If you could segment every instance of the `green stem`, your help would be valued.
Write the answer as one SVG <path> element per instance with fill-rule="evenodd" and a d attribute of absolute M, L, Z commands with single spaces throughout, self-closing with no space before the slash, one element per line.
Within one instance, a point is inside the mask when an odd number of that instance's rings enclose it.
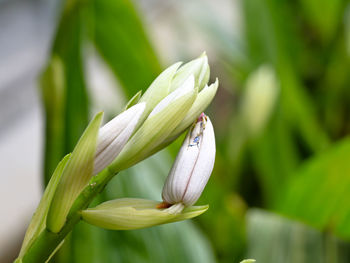
<path fill-rule="evenodd" d="M 38 263 L 45 262 L 69 233 L 70 233 L 73 228 L 81 219 L 80 212 L 88 206 L 96 196 L 98 194 L 104 189 L 107 184 L 113 177 L 116 173 L 107 168 L 91 179 L 89 184 L 82 192 L 75 201 L 67 217 L 67 221 L 63 227 L 58 233 L 54 233 L 47 229 L 43 230 L 30 247 L 23 257 L 22 262 L 25 263 Z"/>

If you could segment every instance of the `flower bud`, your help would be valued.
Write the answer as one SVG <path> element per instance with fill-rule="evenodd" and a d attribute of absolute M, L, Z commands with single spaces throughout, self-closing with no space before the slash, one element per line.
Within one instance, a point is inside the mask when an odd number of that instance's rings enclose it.
<path fill-rule="evenodd" d="M 102 127 L 100 128 L 98 136 L 96 153 L 95 154 L 94 170 L 93 174 L 96 174 L 102 170 L 110 163 L 114 160 L 121 151 L 132 134 L 141 116 L 145 109 L 146 103 L 139 103 L 118 115 L 113 119 Z"/>
<path fill-rule="evenodd" d="M 210 103 L 214 97 L 218 87 L 218 81 L 208 86 L 206 84 L 208 83 L 210 71 L 206 54 L 204 52 L 200 57 L 189 62 L 180 67 L 181 63 L 176 63 L 164 70 L 153 82 L 139 100 L 137 96 L 127 104 L 146 102 L 146 107 L 135 129 L 136 131 L 125 147 L 110 167 L 115 171 L 119 171 L 125 169 L 150 156 L 162 149 L 171 143 L 189 127 L 197 117 Z"/>
<path fill-rule="evenodd" d="M 185 206 L 191 206 L 198 200 L 211 174 L 214 165 L 215 157 L 215 139 L 213 127 L 208 117 L 203 112 L 193 127 L 189 131 L 177 156 L 173 166 L 167 178 L 163 189 L 162 196 L 164 203 L 171 204 L 176 204 L 181 203 Z"/>
<path fill-rule="evenodd" d="M 151 151 L 150 151 L 146 157 L 150 156 L 155 153 L 169 145 L 173 141 L 193 124 L 194 120 L 205 110 L 213 99 L 216 93 L 219 83 L 217 78 L 215 83 L 205 87 L 199 92 L 194 102 L 191 107 L 188 111 L 183 119 L 176 127 L 168 136 L 167 138 Z"/>
<path fill-rule="evenodd" d="M 115 171 L 119 171 L 127 168 L 146 158 L 152 150 L 156 148 L 162 141 L 164 141 L 183 119 L 195 100 L 197 94 L 197 90 L 194 86 L 194 76 L 191 75 L 183 84 L 182 86 L 171 93 L 158 103 L 141 126 L 128 142 L 122 151 L 116 159 L 111 165 L 111 168 Z"/>

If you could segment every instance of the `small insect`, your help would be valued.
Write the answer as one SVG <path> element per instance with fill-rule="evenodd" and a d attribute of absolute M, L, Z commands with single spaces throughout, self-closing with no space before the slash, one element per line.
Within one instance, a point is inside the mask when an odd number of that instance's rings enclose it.
<path fill-rule="evenodd" d="M 189 147 L 197 146 L 199 149 L 200 137 L 202 134 L 203 136 L 203 131 L 204 131 L 207 119 L 206 115 L 203 112 L 197 119 L 193 125 L 191 132 L 191 134 L 194 130 L 195 126 L 198 122 L 200 122 L 200 126 L 199 131 L 196 135 L 192 142 L 193 143 L 189 143 L 188 146 Z"/>
<path fill-rule="evenodd" d="M 191 143 L 187 146 L 191 147 L 195 146 L 199 147 L 200 137 L 200 135 L 197 135 L 194 139 L 192 145 Z"/>

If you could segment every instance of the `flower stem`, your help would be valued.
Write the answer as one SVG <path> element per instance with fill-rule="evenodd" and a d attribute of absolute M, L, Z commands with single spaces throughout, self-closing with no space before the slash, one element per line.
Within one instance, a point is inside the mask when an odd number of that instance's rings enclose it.
<path fill-rule="evenodd" d="M 47 229 L 44 229 L 36 239 L 25 254 L 22 259 L 22 263 L 44 263 L 50 256 L 60 244 L 64 239 L 71 231 L 76 224 L 81 221 L 80 211 L 88 207 L 89 205 L 96 196 L 98 194 L 104 189 L 107 184 L 114 176 L 116 174 L 107 167 L 97 175 L 93 177 L 89 184 L 81 193 L 75 201 L 69 213 L 65 224 L 62 229 L 58 233 L 54 233 Z"/>

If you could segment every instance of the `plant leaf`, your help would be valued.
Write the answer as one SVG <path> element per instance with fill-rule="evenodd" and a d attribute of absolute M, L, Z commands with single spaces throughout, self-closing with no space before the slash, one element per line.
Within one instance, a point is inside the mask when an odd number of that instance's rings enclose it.
<path fill-rule="evenodd" d="M 21 250 L 18 257 L 22 257 L 35 239 L 46 226 L 46 218 L 50 205 L 58 184 L 62 175 L 64 169 L 67 163 L 70 158 L 71 154 L 67 154 L 61 161 L 57 166 L 47 186 L 38 206 L 27 229 L 23 242 Z"/>
<path fill-rule="evenodd" d="M 350 150 L 350 138 L 346 138 L 333 146 L 325 152 L 314 157 L 303 164 L 296 172 L 285 186 L 284 190 L 281 195 L 277 200 L 276 210 L 293 218 L 301 220 L 321 230 L 332 230 L 338 235 L 350 239 L 350 204 L 347 200 L 349 199 L 350 179 L 350 166 L 349 162 Z"/>
<path fill-rule="evenodd" d="M 101 111 L 95 117 L 88 126 L 81 137 L 74 150 L 69 161 L 64 169 L 63 174 L 56 191 L 50 208 L 47 220 L 47 228 L 56 234 L 63 227 L 68 213 L 72 205 L 76 198 L 87 184 L 93 175 L 93 167 L 95 155 L 97 138 L 99 129 L 103 114 Z"/>
<path fill-rule="evenodd" d="M 161 68 L 155 53 L 146 34 L 138 14 L 133 5 L 132 1 L 128 0 L 119 1 L 101 0 L 94 0 L 92 5 L 94 18 L 91 27 L 93 40 L 99 52 L 109 65 L 117 77 L 124 88 L 126 95 L 130 97 L 138 91 L 147 87 L 160 72 Z"/>

